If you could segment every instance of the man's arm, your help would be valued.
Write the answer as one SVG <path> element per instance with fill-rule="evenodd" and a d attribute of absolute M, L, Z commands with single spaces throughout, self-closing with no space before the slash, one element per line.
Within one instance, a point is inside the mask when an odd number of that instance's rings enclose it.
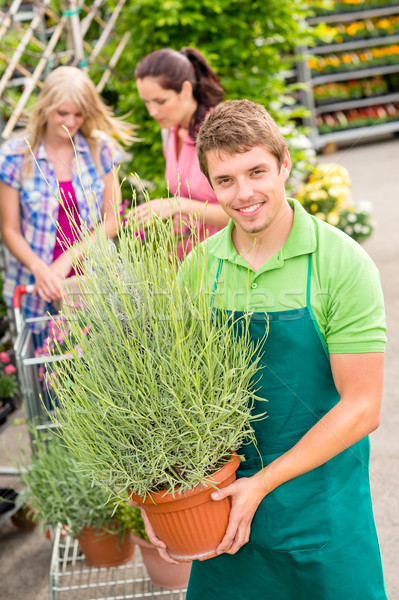
<path fill-rule="evenodd" d="M 332 373 L 336 387 L 340 396 L 340 401 L 289 450 L 252 477 L 239 479 L 229 486 L 211 494 L 214 500 L 219 500 L 231 495 L 232 507 L 226 535 L 217 549 L 218 553 L 226 552 L 233 554 L 248 541 L 253 517 L 262 499 L 280 485 L 320 466 L 367 435 L 378 427 L 382 397 L 384 355 L 380 353 L 367 353 L 363 354 L 336 354 L 330 356 Z"/>

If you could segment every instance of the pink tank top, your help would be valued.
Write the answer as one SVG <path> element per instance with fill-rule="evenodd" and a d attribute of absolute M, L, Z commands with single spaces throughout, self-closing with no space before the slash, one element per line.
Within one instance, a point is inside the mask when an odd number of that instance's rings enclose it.
<path fill-rule="evenodd" d="M 56 241 L 53 256 L 54 261 L 71 246 L 79 237 L 76 228 L 80 229 L 79 213 L 76 196 L 73 188 L 72 181 L 59 182 L 60 193 L 63 200 L 63 204 L 59 203 L 58 220 L 58 225 L 56 235 Z M 76 274 L 73 268 L 67 277 L 70 277 Z M 71 227 L 71 221 L 77 225 Z"/>
<path fill-rule="evenodd" d="M 177 194 L 185 198 L 190 198 L 207 203 L 218 204 L 216 196 L 207 179 L 200 169 L 195 147 L 195 140 L 188 134 L 177 158 L 177 146 L 178 126 L 169 129 L 167 148 L 165 153 L 166 165 L 165 177 L 172 195 Z M 221 229 L 215 226 L 207 225 L 193 217 L 182 218 L 182 227 L 179 232 L 180 216 L 175 218 L 175 229 L 183 238 L 178 242 L 177 253 L 180 259 L 190 252 L 197 234 L 201 242 Z M 196 236 L 192 235 L 192 229 L 196 229 Z"/>

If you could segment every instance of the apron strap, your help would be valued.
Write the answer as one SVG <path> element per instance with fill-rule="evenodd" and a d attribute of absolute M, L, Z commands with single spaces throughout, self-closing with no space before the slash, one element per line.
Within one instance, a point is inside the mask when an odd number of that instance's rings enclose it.
<path fill-rule="evenodd" d="M 306 305 L 309 310 L 311 310 L 311 260 L 312 254 L 308 254 L 308 271 L 307 278 L 306 299 Z"/>
<path fill-rule="evenodd" d="M 216 293 L 218 285 L 218 281 L 219 277 L 223 264 L 223 263 L 222 259 L 219 259 L 218 269 L 217 270 L 213 287 L 211 295 L 210 305 L 212 309 L 213 307 Z"/>
<path fill-rule="evenodd" d="M 326 356 L 328 360 L 330 360 L 329 353 L 325 340 L 322 334 L 318 325 L 316 317 L 313 310 L 311 306 L 311 260 L 312 254 L 308 254 L 308 271 L 307 282 L 306 301 L 306 305 L 321 343 Z"/>

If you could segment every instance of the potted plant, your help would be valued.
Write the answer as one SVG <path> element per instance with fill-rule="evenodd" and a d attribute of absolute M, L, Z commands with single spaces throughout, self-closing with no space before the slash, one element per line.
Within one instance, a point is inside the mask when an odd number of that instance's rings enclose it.
<path fill-rule="evenodd" d="M 351 183 L 348 171 L 339 164 L 324 163 L 314 166 L 307 181 L 300 186 L 296 193 L 296 197 L 308 212 L 338 228 L 360 243 L 369 238 L 373 232 L 373 226 L 371 216 L 371 207 L 365 202 L 356 204 L 351 201 Z"/>
<path fill-rule="evenodd" d="M 123 501 L 116 510 L 115 515 L 119 522 L 123 524 L 130 531 L 130 535 L 133 542 L 140 547 L 142 558 L 148 574 L 154 585 L 168 589 L 182 589 L 187 587 L 191 568 L 191 563 L 186 563 L 170 564 L 163 560 L 159 554 L 157 548 L 151 544 L 146 534 L 143 520 L 140 508 L 128 505 Z"/>
<path fill-rule="evenodd" d="M 249 335 L 249 319 L 243 316 L 240 320 L 213 308 L 212 294 L 198 266 L 204 248 L 197 245 L 192 252 L 183 278 L 175 252 L 176 242 L 171 225 L 155 218 L 146 232 L 146 244 L 136 234 L 140 224 L 131 220 L 119 231 L 117 245 L 107 240 L 99 228 L 95 231 L 92 243 L 86 246 L 85 261 L 77 261 L 84 276 L 81 280 L 83 303 L 75 309 L 65 304 L 63 313 L 68 326 L 64 341 L 72 360 L 51 364 L 57 375 L 59 405 L 52 418 L 62 427 L 65 440 L 98 482 L 111 490 L 131 491 L 144 508 L 158 536 L 166 542 L 171 556 L 183 562 L 212 556 L 226 529 L 230 507 L 229 499 L 215 503 L 209 497 L 213 489 L 228 484 L 234 480 L 239 458 L 232 453 L 252 437 L 252 407 L 255 400 L 259 354 Z M 186 519 L 193 517 L 190 496 L 199 510 L 221 511 L 211 522 L 220 525 L 204 532 L 203 515 L 198 518 L 199 530 L 195 536 L 177 533 L 179 527 L 187 528 Z M 163 524 L 160 512 L 173 522 Z"/>
<path fill-rule="evenodd" d="M 88 478 L 82 470 L 80 462 L 66 447 L 59 435 L 53 433 L 41 434 L 37 430 L 31 429 L 35 449 L 29 463 L 22 453 L 19 468 L 22 482 L 24 486 L 23 499 L 30 507 L 34 519 L 39 521 L 43 527 L 50 526 L 55 527 L 61 522 L 70 535 L 77 538 L 86 560 L 91 566 L 102 567 L 122 564 L 130 560 L 134 552 L 134 545 L 126 528 L 120 524 L 114 515 L 115 501 L 110 500 L 109 494 L 104 488 L 97 485 Z"/>
<path fill-rule="evenodd" d="M 18 390 L 18 383 L 16 377 L 16 367 L 11 362 L 10 356 L 7 352 L 3 351 L 0 354 L 0 424 L 5 421 L 8 414 L 15 410 L 14 398 Z"/>

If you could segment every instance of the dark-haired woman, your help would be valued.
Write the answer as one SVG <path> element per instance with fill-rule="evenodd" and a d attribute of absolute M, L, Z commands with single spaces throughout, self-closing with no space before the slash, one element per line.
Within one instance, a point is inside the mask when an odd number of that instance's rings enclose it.
<path fill-rule="evenodd" d="M 192 48 L 184 48 L 179 52 L 168 48 L 156 51 L 146 56 L 136 67 L 135 76 L 139 95 L 145 103 L 150 115 L 157 120 L 162 129 L 163 145 L 166 162 L 165 176 L 171 197 L 167 199 L 156 199 L 138 209 L 141 218 L 145 224 L 151 216 L 151 211 L 165 218 L 174 215 L 177 224 L 182 219 L 182 235 L 184 243 L 180 242 L 178 250 L 180 258 L 191 249 L 192 242 L 191 235 L 194 227 L 202 240 L 224 227 L 228 221 L 226 214 L 220 206 L 208 181 L 200 170 L 195 148 L 195 138 L 202 120 L 214 106 L 223 100 L 224 93 L 217 76 L 200 52 Z"/>

